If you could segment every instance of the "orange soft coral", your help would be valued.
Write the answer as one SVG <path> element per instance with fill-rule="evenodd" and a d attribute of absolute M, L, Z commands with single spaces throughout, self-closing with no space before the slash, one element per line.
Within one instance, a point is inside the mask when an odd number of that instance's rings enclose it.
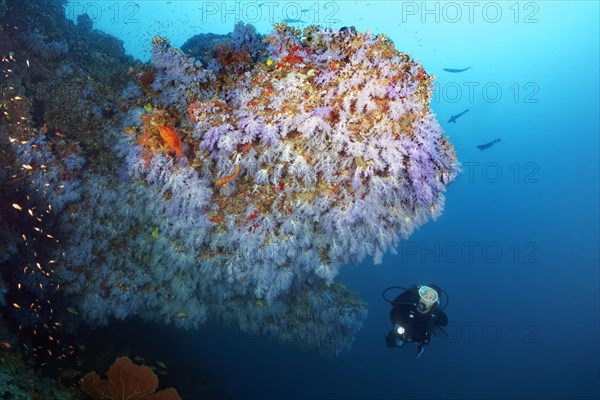
<path fill-rule="evenodd" d="M 107 373 L 108 380 L 101 379 L 97 373 L 93 372 L 88 373 L 82 378 L 81 385 L 82 390 L 94 400 L 182 400 L 174 388 L 169 388 L 155 393 L 158 386 L 158 379 L 155 373 L 148 367 L 134 364 L 128 357 L 122 357 L 116 359 L 109 369 Z"/>
<path fill-rule="evenodd" d="M 184 154 L 182 150 L 182 143 L 179 137 L 172 126 L 160 125 L 157 127 L 161 137 L 168 148 L 176 153 L 178 157 L 183 158 Z"/>

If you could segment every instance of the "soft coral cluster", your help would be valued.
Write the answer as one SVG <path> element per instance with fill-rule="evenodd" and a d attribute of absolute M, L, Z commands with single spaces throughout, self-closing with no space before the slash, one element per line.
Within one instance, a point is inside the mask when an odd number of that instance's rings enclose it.
<path fill-rule="evenodd" d="M 249 295 L 272 303 L 285 291 L 298 289 L 306 279 L 319 279 L 331 284 L 341 265 L 370 256 L 378 263 L 386 251 L 393 251 L 401 236 L 407 238 L 417 227 L 442 213 L 444 192 L 459 170 L 452 146 L 444 136 L 429 106 L 433 79 L 406 54 L 397 51 L 388 37 L 358 32 L 354 29 L 336 30 L 309 27 L 303 33 L 282 23 L 264 39 L 264 49 L 254 53 L 267 55 L 266 61 L 247 65 L 250 58 L 246 46 L 227 44 L 236 68 L 221 68 L 216 76 L 197 66 L 190 69 L 191 59 L 159 38 L 154 40 L 153 63 L 161 75 L 168 64 L 168 74 L 180 73 L 167 84 L 154 84 L 154 106 L 181 117 L 175 123 L 183 134 L 185 145 L 194 150 L 188 164 L 169 162 L 137 163 L 134 172 L 159 189 L 184 170 L 206 184 L 211 193 L 209 206 L 194 211 L 194 218 L 211 221 L 210 236 L 194 235 L 193 230 L 186 231 L 188 236 L 195 236 L 203 271 L 217 283 L 221 297 Z M 183 213 L 172 217 L 189 220 L 190 216 Z M 178 197 L 178 193 L 170 192 L 169 202 Z"/>
<path fill-rule="evenodd" d="M 366 314 L 366 303 L 333 281 L 341 265 L 371 256 L 377 261 L 421 225 L 442 212 L 445 189 L 459 171 L 453 148 L 429 108 L 432 80 L 409 56 L 396 50 L 388 38 L 350 30 L 335 30 L 310 27 L 301 32 L 286 25 L 278 25 L 261 43 L 247 26 L 238 25 L 227 43 L 236 65 L 209 69 L 160 38 L 155 38 L 152 62 L 143 68 L 155 75 L 151 83 L 138 90 L 128 89 L 123 121 L 127 134 L 105 133 L 105 142 L 113 141 L 130 176 L 87 176 L 79 201 L 62 220 L 67 257 L 59 274 L 68 295 L 76 298 L 81 317 L 102 324 L 112 315 L 122 318 L 132 315 L 193 327 L 205 321 L 211 313 L 244 329 L 333 354 L 348 349 Z M 161 135 L 159 127 L 168 127 L 168 134 Z"/>
<path fill-rule="evenodd" d="M 223 253 L 241 257 L 240 262 L 230 268 L 230 277 L 256 294 L 271 300 L 290 286 L 291 279 L 276 279 L 284 275 L 311 272 L 329 281 L 335 276 L 340 265 L 370 255 L 379 263 L 384 252 L 393 250 L 400 236 L 407 237 L 420 225 L 441 213 L 445 189 L 459 170 L 453 148 L 445 138 L 429 107 L 432 78 L 406 54 L 397 51 L 387 37 L 348 29 L 340 31 L 310 27 L 302 32 L 283 24 L 264 39 L 269 62 L 254 65 L 253 70 L 238 76 L 220 76 L 220 85 L 208 97 L 198 93 L 188 106 L 190 120 L 180 121 L 190 145 L 197 150 L 192 164 L 199 176 L 213 182 L 211 220 L 219 225 L 207 257 Z M 154 54 L 160 54 L 176 66 L 188 63 L 187 58 L 164 41 L 157 41 Z M 178 89 L 155 87 L 160 98 Z M 254 270 L 247 268 L 247 264 L 265 266 Z M 243 252 L 248 242 L 256 250 Z"/>

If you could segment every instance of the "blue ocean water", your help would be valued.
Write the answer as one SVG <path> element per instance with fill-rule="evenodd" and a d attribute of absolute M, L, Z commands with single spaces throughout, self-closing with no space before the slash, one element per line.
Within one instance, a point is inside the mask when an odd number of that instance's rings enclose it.
<path fill-rule="evenodd" d="M 65 11 L 73 18 L 86 11 L 99 29 L 123 39 L 127 52 L 143 60 L 148 59 L 151 38 L 158 33 L 178 46 L 195 33 L 228 33 L 237 20 L 253 23 L 262 34 L 268 32 L 272 23 L 288 18 L 300 20 L 298 27 L 314 22 L 333 27 L 350 26 L 388 35 L 399 49 L 418 59 L 437 80 L 432 107 L 455 147 L 464 173 L 449 187 L 444 214 L 398 245 L 397 254 L 387 254 L 382 265 L 373 266 L 370 260 L 343 269 L 339 279 L 369 302 L 369 315 L 350 352 L 334 359 L 216 327 L 190 332 L 164 329 L 158 351 L 174 370 L 185 364 L 186 372 L 210 370 L 223 384 L 228 395 L 236 399 L 297 398 L 326 399 L 453 398 L 594 398 L 600 397 L 599 240 L 599 2 L 587 1 L 476 2 L 343 1 L 283 2 L 102 1 L 69 3 Z M 450 294 L 448 337 L 436 337 L 420 359 L 414 359 L 414 348 L 388 349 L 383 337 L 390 328 L 389 307 L 380 296 L 387 286 L 415 284 L 437 283 Z M 502 141 L 483 151 L 475 147 L 498 138 Z M 460 73 L 445 72 L 443 68 L 468 68 Z M 454 124 L 448 119 L 468 109 Z"/>

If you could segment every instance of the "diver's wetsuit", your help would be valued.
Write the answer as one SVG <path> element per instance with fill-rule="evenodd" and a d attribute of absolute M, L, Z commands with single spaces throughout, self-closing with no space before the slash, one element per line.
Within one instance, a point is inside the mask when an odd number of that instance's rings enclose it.
<path fill-rule="evenodd" d="M 411 342 L 419 343 L 420 347 L 424 344 L 429 344 L 432 332 L 437 328 L 447 326 L 448 322 L 447 314 L 440 309 L 437 303 L 426 313 L 422 313 L 417 310 L 417 305 L 419 302 L 419 286 L 413 285 L 407 290 L 397 296 L 393 301 L 393 307 L 390 313 L 390 319 L 395 328 L 390 331 L 386 337 L 386 342 L 389 347 L 399 347 L 397 339 L 400 339 L 402 343 Z M 395 329 L 398 326 L 404 328 L 404 333 L 400 336 Z M 441 289 L 435 285 L 428 285 L 439 293 L 441 293 Z"/>

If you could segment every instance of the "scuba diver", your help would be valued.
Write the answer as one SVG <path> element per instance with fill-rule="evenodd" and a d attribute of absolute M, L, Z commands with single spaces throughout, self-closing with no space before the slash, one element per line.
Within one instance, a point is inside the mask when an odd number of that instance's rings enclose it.
<path fill-rule="evenodd" d="M 385 301 L 391 304 L 390 318 L 393 328 L 385 337 L 386 342 L 388 347 L 401 347 L 408 343 L 418 343 L 416 358 L 420 358 L 424 351 L 424 345 L 429 345 L 431 334 L 439 332 L 446 333 L 443 329 L 448 323 L 447 315 L 443 310 L 447 307 L 449 300 L 448 294 L 438 286 L 432 284 L 427 286 L 423 285 L 413 285 L 408 289 L 401 287 L 388 287 L 382 294 Z M 392 289 L 404 289 L 394 300 L 389 300 L 385 294 Z M 441 294 L 445 294 L 445 301 L 443 307 L 441 303 Z"/>

